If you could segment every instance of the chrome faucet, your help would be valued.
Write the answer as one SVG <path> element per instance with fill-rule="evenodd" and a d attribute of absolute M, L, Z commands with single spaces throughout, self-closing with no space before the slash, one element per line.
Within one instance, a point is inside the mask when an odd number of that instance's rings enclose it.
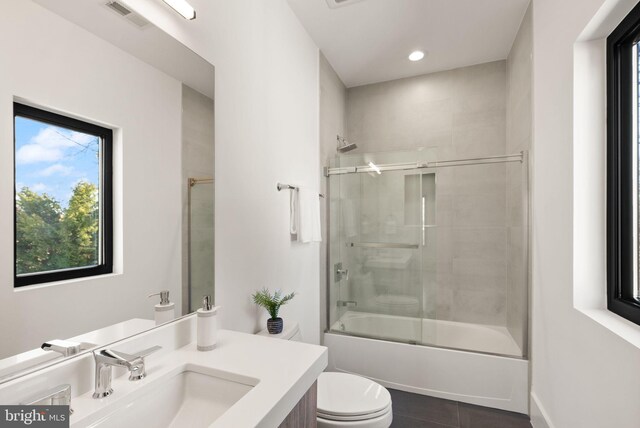
<path fill-rule="evenodd" d="M 349 270 L 347 269 L 343 269 L 343 266 L 341 262 L 334 264 L 334 282 L 337 283 L 344 279 L 348 281 L 349 277 Z"/>
<path fill-rule="evenodd" d="M 47 390 L 41 391 L 21 401 L 21 405 L 63 405 L 70 406 L 71 402 L 71 386 L 68 384 L 63 384 Z M 70 407 L 70 413 L 74 412 Z"/>
<path fill-rule="evenodd" d="M 143 379 L 146 375 L 145 364 L 144 357 L 145 357 L 161 349 L 161 346 L 155 346 L 132 355 L 107 349 L 99 351 L 94 351 L 94 356 L 96 365 L 95 372 L 95 390 L 93 396 L 96 399 L 110 396 L 114 392 L 111 387 L 112 375 L 112 366 L 124 367 L 128 369 L 130 374 L 129 381 L 135 381 Z"/>
<path fill-rule="evenodd" d="M 357 302 L 355 301 L 348 301 L 338 300 L 336 303 L 338 307 L 355 307 L 357 306 Z"/>
<path fill-rule="evenodd" d="M 59 353 L 63 356 L 66 357 L 77 354 L 82 351 L 90 349 L 96 346 L 89 343 L 81 342 L 81 343 L 63 340 L 52 340 L 42 344 L 41 349 L 45 351 L 51 351 Z"/>

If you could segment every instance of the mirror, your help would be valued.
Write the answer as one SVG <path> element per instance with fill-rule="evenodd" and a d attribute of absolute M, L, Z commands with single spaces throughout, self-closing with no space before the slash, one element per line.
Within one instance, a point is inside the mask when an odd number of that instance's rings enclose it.
<path fill-rule="evenodd" d="M 0 382 L 141 332 L 197 309 L 204 295 L 213 295 L 214 101 L 214 67 L 122 3 L 103 0 L 30 0 L 13 3 L 11 13 L 0 16 L 0 48 L 5 58 L 0 73 L 0 175 Z M 172 305 L 159 305 L 166 289 Z"/>

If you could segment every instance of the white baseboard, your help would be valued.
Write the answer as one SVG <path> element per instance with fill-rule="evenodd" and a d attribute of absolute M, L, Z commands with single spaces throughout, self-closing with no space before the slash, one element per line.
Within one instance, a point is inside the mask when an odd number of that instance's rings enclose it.
<path fill-rule="evenodd" d="M 537 395 L 532 391 L 530 395 L 531 398 L 530 403 L 531 423 L 534 428 L 555 428 L 553 424 L 550 420 L 546 412 L 538 399 Z"/>

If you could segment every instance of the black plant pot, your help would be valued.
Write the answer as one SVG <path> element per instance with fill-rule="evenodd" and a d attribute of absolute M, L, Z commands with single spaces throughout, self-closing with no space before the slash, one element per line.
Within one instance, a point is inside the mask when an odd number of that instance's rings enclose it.
<path fill-rule="evenodd" d="M 271 318 L 267 320 L 267 329 L 270 334 L 278 334 L 282 332 L 283 330 L 283 319 L 278 317 L 279 318 Z"/>

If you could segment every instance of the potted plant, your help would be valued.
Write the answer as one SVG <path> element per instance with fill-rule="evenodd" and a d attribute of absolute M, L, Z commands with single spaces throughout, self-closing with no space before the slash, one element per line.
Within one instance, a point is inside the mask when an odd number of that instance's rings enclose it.
<path fill-rule="evenodd" d="M 281 306 L 285 304 L 295 296 L 295 292 L 282 296 L 281 290 L 276 290 L 273 294 L 266 288 L 264 288 L 260 291 L 255 292 L 252 296 L 254 303 L 265 308 L 271 317 L 267 322 L 267 329 L 270 334 L 278 334 L 282 332 L 283 328 L 283 319 L 278 317 L 278 313 Z"/>

